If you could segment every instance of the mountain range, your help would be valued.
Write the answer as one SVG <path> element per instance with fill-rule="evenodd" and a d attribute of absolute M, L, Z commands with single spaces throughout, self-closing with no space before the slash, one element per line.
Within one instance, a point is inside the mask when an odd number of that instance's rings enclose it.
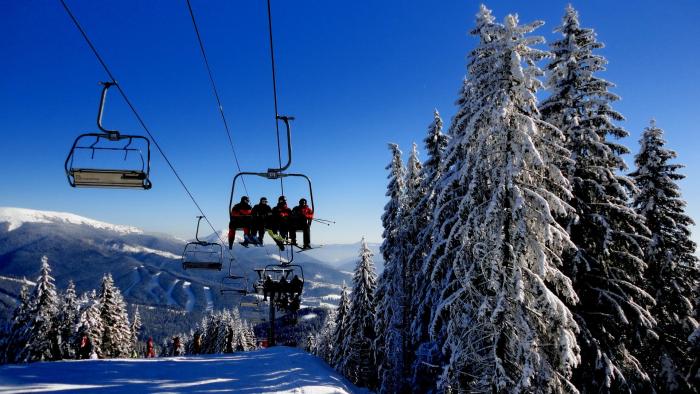
<path fill-rule="evenodd" d="M 58 291 L 64 291 L 71 280 L 75 285 L 77 294 L 100 288 L 103 275 L 111 274 L 130 308 L 143 308 L 141 314 L 145 324 L 144 310 L 156 310 L 160 320 L 171 320 L 173 316 L 189 317 L 195 321 L 211 310 L 238 307 L 241 300 L 240 296 L 222 296 L 219 291 L 225 276 L 229 274 L 248 278 L 248 289 L 252 288 L 252 282 L 259 278 L 254 269 L 277 265 L 282 261 L 292 260 L 296 274 L 303 274 L 305 282 L 302 306 L 331 307 L 337 304 L 343 281 L 351 285 L 353 271 L 361 244 L 341 245 L 326 245 L 322 248 L 292 255 L 281 251 L 268 239 L 266 246 L 245 248 L 236 243 L 230 251 L 224 245 L 224 259 L 223 270 L 183 270 L 181 259 L 187 241 L 169 234 L 144 232 L 134 227 L 113 225 L 72 214 L 16 208 L 0 208 L 0 318 L 6 318 L 15 307 L 23 278 L 32 281 L 39 277 L 42 256 L 47 255 Z M 215 242 L 226 239 L 226 229 L 200 239 Z M 256 311 L 240 308 L 242 316 Z M 369 246 L 378 254 L 378 247 Z M 254 295 L 246 298 L 252 301 Z"/>

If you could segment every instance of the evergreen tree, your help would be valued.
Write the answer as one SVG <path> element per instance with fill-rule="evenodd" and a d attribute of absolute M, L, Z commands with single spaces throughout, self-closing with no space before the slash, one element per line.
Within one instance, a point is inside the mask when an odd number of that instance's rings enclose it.
<path fill-rule="evenodd" d="M 101 289 L 98 297 L 100 309 L 100 314 L 104 327 L 102 334 L 101 349 L 105 358 L 123 358 L 130 357 L 133 335 L 131 330 L 125 303 L 118 288 L 115 287 L 111 274 L 107 274 L 103 279 Z"/>
<path fill-rule="evenodd" d="M 572 211 L 560 197 L 569 195 L 568 184 L 558 168 L 570 153 L 561 147 L 561 133 L 551 125 L 539 120 L 535 94 L 542 85 L 538 79 L 543 73 L 534 64 L 548 54 L 531 47 L 544 41 L 541 37 L 525 37 L 543 23 L 537 22 L 519 26 L 517 16 L 507 15 L 504 24 L 495 24 L 489 10 L 483 6 L 477 17 L 477 28 L 470 33 L 480 37 L 480 43 L 468 56 L 469 84 L 465 86 L 464 114 L 458 120 L 464 124 L 459 126 L 445 153 L 449 171 L 443 176 L 440 203 L 448 203 L 447 210 L 457 209 L 448 234 L 443 233 L 442 249 L 452 249 L 451 261 L 437 261 L 440 266 L 451 265 L 454 276 L 436 311 L 443 323 L 446 340 L 444 347 L 450 356 L 440 383 L 446 390 L 513 393 L 534 391 L 545 392 L 576 391 L 569 381 L 572 369 L 580 362 L 574 333 L 579 329 L 562 298 L 573 304 L 578 300 L 569 280 L 559 269 L 563 250 L 573 247 L 565 230 L 554 218 Z"/>
<path fill-rule="evenodd" d="M 3 341 L 0 347 L 0 364 L 15 363 L 20 352 L 24 347 L 26 343 L 25 328 L 30 319 L 29 313 L 32 307 L 28 281 L 23 277 L 23 284 L 18 298 L 18 302 L 4 336 Z"/>
<path fill-rule="evenodd" d="M 77 324 L 78 329 L 75 341 L 78 344 L 84 334 L 92 351 L 99 357 L 104 357 L 102 346 L 103 335 L 105 331 L 105 326 L 101 316 L 101 307 L 100 302 L 94 290 L 88 295 L 86 295 L 84 306 Z"/>
<path fill-rule="evenodd" d="M 246 334 L 245 334 L 247 342 L 247 349 L 250 350 L 255 350 L 257 347 L 257 343 L 255 334 L 254 329 L 252 325 L 250 325 L 246 322 L 244 329 Z"/>
<path fill-rule="evenodd" d="M 50 269 L 47 256 L 42 256 L 42 260 L 41 274 L 31 296 L 31 308 L 28 312 L 29 319 L 23 329 L 21 337 L 27 339 L 24 348 L 20 350 L 15 362 L 32 362 L 48 360 L 52 359 L 51 350 L 51 343 L 49 339 L 49 332 L 55 324 L 54 319 L 58 312 L 58 306 L 59 302 L 54 283 L 54 278 L 50 276 Z"/>
<path fill-rule="evenodd" d="M 330 311 L 326 317 L 321 331 L 319 332 L 315 341 L 315 354 L 327 364 L 332 365 L 333 351 L 333 335 L 336 325 L 336 319 L 335 312 Z"/>
<path fill-rule="evenodd" d="M 377 285 L 374 265 L 371 258 L 373 255 L 367 246 L 363 237 L 361 243 L 360 256 L 353 279 L 353 291 L 350 297 L 350 306 L 345 321 L 347 329 L 343 346 L 347 352 L 345 361 L 346 377 L 358 387 L 365 387 L 371 390 L 378 388 L 378 381 L 374 346 L 376 337 L 375 330 L 376 321 L 375 316 L 376 307 L 375 294 Z"/>
<path fill-rule="evenodd" d="M 630 348 L 642 348 L 645 341 L 653 336 L 651 330 L 655 322 L 646 308 L 653 303 L 652 297 L 636 284 L 640 281 L 644 269 L 643 250 L 647 241 L 648 229 L 644 226 L 643 217 L 627 206 L 630 195 L 636 190 L 631 180 L 617 172 L 628 170 L 620 154 L 630 153 L 626 147 L 608 139 L 625 137 L 629 133 L 612 122 L 624 120 L 623 116 L 611 108 L 611 103 L 620 98 L 609 91 L 615 85 L 593 75 L 603 70 L 607 60 L 592 52 L 603 47 L 592 30 L 580 27 L 577 13 L 569 4 L 562 25 L 556 28 L 564 37 L 550 44 L 554 57 L 546 68 L 549 72 L 547 86 L 552 95 L 540 105 L 543 119 L 558 127 L 566 137 L 565 146 L 571 153 L 571 162 L 561 168 L 572 186 L 574 198 L 570 202 L 578 216 L 563 222 L 578 250 L 565 259 L 565 274 L 572 279 L 581 302 L 571 308 L 580 327 L 577 338 L 584 362 L 574 373 L 572 381 L 581 392 L 612 392 L 634 390 L 650 390 L 650 380 L 639 360 L 632 355 Z"/>
<path fill-rule="evenodd" d="M 696 245 L 690 238 L 691 232 L 689 226 L 695 223 L 684 213 L 686 202 L 681 199 L 680 189 L 676 182 L 686 177 L 675 172 L 685 166 L 667 163 L 677 157 L 676 152 L 664 148 L 663 130 L 656 127 L 656 123 L 652 118 L 650 126 L 646 128 L 640 141 L 641 149 L 635 157 L 636 171 L 630 174 L 640 191 L 635 197 L 633 205 L 637 213 L 646 218 L 646 224 L 652 235 L 652 240 L 646 249 L 645 260 L 647 266 L 642 286 L 657 301 L 651 311 L 657 323 L 655 330 L 658 340 L 644 347 L 638 354 L 654 383 L 656 390 L 661 393 L 688 392 L 690 388 L 685 378 L 692 361 L 691 355 L 687 352 L 687 340 L 699 324 L 694 318 L 692 301 L 697 295 L 692 292 L 700 281 L 699 260 L 695 255 Z"/>
<path fill-rule="evenodd" d="M 402 152 L 395 143 L 388 143 L 389 149 L 392 153 L 392 162 L 385 168 L 390 170 L 386 196 L 391 198 L 385 206 L 382 218 L 382 224 L 384 228 L 383 236 L 384 240 L 380 248 L 384 258 L 384 270 L 379 279 L 377 288 L 376 327 L 377 339 L 375 343 L 381 383 L 381 393 L 388 392 L 398 392 L 403 382 L 403 356 L 405 332 L 403 323 L 405 299 L 404 284 L 406 266 L 405 223 L 406 169 L 401 158 Z"/>
<path fill-rule="evenodd" d="M 75 358 L 80 344 L 74 341 L 73 335 L 76 329 L 76 324 L 78 320 L 80 312 L 80 304 L 75 292 L 75 286 L 72 279 L 60 305 L 60 309 L 56 318 L 57 326 L 62 339 L 61 342 L 61 351 L 64 357 Z"/>
<path fill-rule="evenodd" d="M 138 341 L 138 334 L 142 324 L 138 307 L 137 307 L 134 313 L 134 316 L 130 326 L 131 336 L 131 343 L 130 341 L 131 348 L 135 348 L 135 346 Z"/>
<path fill-rule="evenodd" d="M 418 355 L 412 362 L 411 391 L 427 393 L 435 388 L 439 369 L 433 366 L 442 363 L 438 356 L 442 353 L 439 350 L 440 345 L 430 336 L 429 327 L 433 308 L 439 297 L 439 292 L 431 283 L 429 273 L 424 269 L 425 258 L 432 247 L 433 215 L 437 193 L 437 183 L 442 174 L 442 156 L 449 138 L 442 133 L 443 122 L 436 108 L 434 115 L 434 120 L 428 128 L 428 134 L 424 141 L 424 148 L 428 154 L 428 158 L 423 165 L 418 176 L 421 181 L 414 191 L 408 193 L 409 204 L 412 208 L 408 225 L 411 242 L 414 246 L 408 259 L 411 284 L 414 294 L 409 297 L 411 342 L 410 353 Z"/>
<path fill-rule="evenodd" d="M 343 376 L 347 376 L 346 371 L 346 360 L 345 358 L 348 353 L 347 349 L 344 347 L 347 329 L 347 316 L 350 305 L 347 286 L 344 281 L 341 292 L 341 296 L 335 317 L 335 327 L 332 334 L 332 355 L 329 364 L 338 372 Z"/>

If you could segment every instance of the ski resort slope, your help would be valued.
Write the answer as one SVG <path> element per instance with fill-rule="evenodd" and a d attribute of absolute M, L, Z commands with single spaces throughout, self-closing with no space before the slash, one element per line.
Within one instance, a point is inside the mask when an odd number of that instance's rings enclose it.
<path fill-rule="evenodd" d="M 315 356 L 299 349 L 286 347 L 275 347 L 248 352 L 240 352 L 228 355 L 210 355 L 141 359 L 79 360 L 6 365 L 0 367 L 0 394 L 21 393 L 88 393 L 92 392 L 107 393 L 204 393 L 208 392 L 254 394 L 265 393 L 306 394 L 342 394 L 367 393 L 366 389 L 359 389 Z"/>

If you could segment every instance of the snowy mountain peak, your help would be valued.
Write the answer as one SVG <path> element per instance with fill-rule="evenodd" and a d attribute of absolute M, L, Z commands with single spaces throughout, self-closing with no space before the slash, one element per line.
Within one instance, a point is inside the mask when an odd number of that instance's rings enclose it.
<path fill-rule="evenodd" d="M 8 231 L 12 231 L 20 227 L 25 223 L 58 223 L 81 224 L 91 226 L 95 228 L 113 231 L 123 235 L 128 234 L 143 234 L 143 231 L 131 226 L 122 226 L 101 222 L 83 217 L 74 214 L 61 212 L 42 211 L 20 208 L 4 207 L 0 207 L 0 223 L 9 223 Z"/>

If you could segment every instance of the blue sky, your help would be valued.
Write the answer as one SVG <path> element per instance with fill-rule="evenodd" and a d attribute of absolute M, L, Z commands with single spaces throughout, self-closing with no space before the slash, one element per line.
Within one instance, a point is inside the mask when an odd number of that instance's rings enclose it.
<path fill-rule="evenodd" d="M 317 217 L 335 221 L 332 227 L 313 225 L 313 243 L 355 243 L 364 235 L 369 242 L 381 242 L 381 225 L 390 156 L 386 142 L 397 142 L 407 157 L 414 140 L 420 147 L 436 107 L 448 128 L 465 68 L 465 57 L 477 41 L 466 33 L 472 28 L 479 1 L 319 1 L 293 2 L 272 0 L 272 11 L 279 114 L 297 117 L 292 124 L 293 162 L 288 172 L 305 174 L 312 179 Z M 157 150 L 152 146 L 151 175 L 152 191 L 74 189 L 69 187 L 62 167 L 75 138 L 82 133 L 98 132 L 95 123 L 101 88 L 98 83 L 109 78 L 58 0 L 40 3 L 0 2 L 0 131 L 2 138 L 0 161 L 0 206 L 70 212 L 98 220 L 193 238 L 199 212 Z M 226 227 L 232 179 L 238 172 L 185 1 L 65 1 L 201 208 L 217 229 Z M 652 116 L 666 133 L 667 147 L 676 150 L 689 178 L 680 183 L 690 216 L 700 219 L 699 140 L 696 136 L 700 81 L 697 75 L 700 3 L 696 1 L 659 2 L 645 1 L 573 1 L 583 27 L 594 28 L 606 48 L 598 52 L 609 60 L 608 70 L 598 75 L 618 85 L 613 91 L 623 99 L 613 106 L 628 119 L 622 124 L 632 136 L 622 141 L 636 154 L 639 137 Z M 266 1 L 243 2 L 190 0 L 232 136 L 241 171 L 262 172 L 278 164 Z M 519 13 L 521 24 L 542 19 L 546 24 L 535 31 L 549 42 L 559 38 L 551 32 L 561 21 L 567 1 L 500 1 L 487 4 L 499 22 L 510 13 Z M 145 135 L 145 131 L 114 87 L 108 93 L 103 125 L 126 134 Z M 278 182 L 245 178 L 252 202 L 264 195 L 274 202 L 280 193 Z M 291 205 L 309 194 L 305 183 L 288 179 L 284 186 Z M 241 197 L 242 184 L 237 183 L 235 200 Z"/>

